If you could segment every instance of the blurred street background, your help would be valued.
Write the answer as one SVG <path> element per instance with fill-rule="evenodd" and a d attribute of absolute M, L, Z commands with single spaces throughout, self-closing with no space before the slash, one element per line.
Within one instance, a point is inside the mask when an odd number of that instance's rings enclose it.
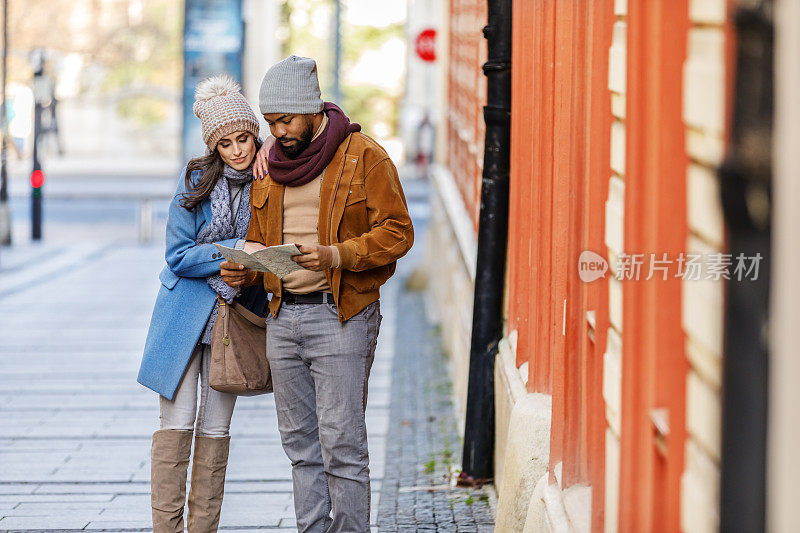
<path fill-rule="evenodd" d="M 413 160 L 419 147 L 404 140 L 420 125 L 426 109 L 421 95 L 406 95 L 408 6 L 405 1 L 381 5 L 361 0 L 340 4 L 327 0 L 249 0 L 178 2 L 163 0 L 12 1 L 8 3 L 6 110 L 9 131 L 7 147 L 7 190 L 10 214 L 0 217 L 0 225 L 10 223 L 11 229 L 0 227 L 1 236 L 18 246 L 31 240 L 31 178 L 36 115 L 40 115 L 37 159 L 44 173 L 42 233 L 45 241 L 59 237 L 63 223 L 83 226 L 85 237 L 144 238 L 160 234 L 158 226 L 142 235 L 140 224 L 163 222 L 165 202 L 175 189 L 178 173 L 186 160 L 204 151 L 197 120 L 191 112 L 195 82 L 216 72 L 229 72 L 242 83 L 246 97 L 257 108 L 258 87 L 266 68 L 291 53 L 313 57 L 319 62 L 319 75 L 325 98 L 338 103 L 388 150 L 398 165 Z M 107 218 L 123 227 L 110 230 L 100 222 Z M 34 113 L 38 101 L 42 113 Z"/>
<path fill-rule="evenodd" d="M 8 0 L 6 5 L 6 138 L 0 232 L 0 304 L 11 311 L 0 313 L 0 333 L 6 340 L 0 354 L 0 530 L 72 531 L 77 530 L 146 531 L 150 528 L 149 487 L 149 438 L 158 425 L 158 397 L 135 382 L 163 258 L 167 208 L 185 161 L 203 152 L 198 120 L 191 113 L 194 85 L 206 76 L 226 72 L 238 79 L 255 110 L 261 78 L 269 66 L 291 53 L 317 59 L 324 99 L 334 101 L 386 148 L 398 166 L 418 236 L 416 245 L 382 293 L 383 326 L 370 384 L 368 419 L 373 495 L 372 522 L 377 525 L 379 506 L 385 519 L 396 528 L 398 508 L 415 524 L 414 505 L 399 505 L 400 471 L 388 476 L 392 497 L 381 502 L 397 340 L 410 327 L 417 332 L 416 350 L 428 358 L 444 361 L 435 331 L 421 314 L 403 326 L 399 305 L 421 307 L 421 293 L 406 291 L 405 282 L 422 260 L 428 216 L 428 186 L 424 165 L 430 160 L 434 139 L 430 122 L 421 123 L 435 101 L 432 67 L 421 59 L 412 59 L 423 76 L 407 91 L 410 6 L 403 1 L 384 3 L 356 0 L 339 3 L 328 0 Z M 294 529 L 290 466 L 280 445 L 272 395 L 240 399 L 234 415 L 231 452 L 221 530 Z M 414 485 L 424 476 L 449 489 L 455 468 L 425 466 L 437 450 L 423 438 L 413 438 L 397 468 L 411 470 Z M 486 495 L 474 506 L 478 514 L 453 512 L 471 496 L 464 492 L 438 502 L 437 521 L 467 530 L 490 530 L 492 518 Z M 438 423 L 444 432 L 455 433 L 447 374 L 430 376 L 446 386 L 436 408 L 425 406 L 406 415 L 402 428 Z M 421 125 L 427 145 L 407 141 Z M 427 373 L 428 361 L 415 354 L 419 372 Z M 414 390 L 395 389 L 396 403 Z M 404 386 L 427 388 L 426 381 L 417 379 Z M 434 506 L 426 507 L 432 525 Z"/>
<path fill-rule="evenodd" d="M 800 1 L 782 0 L 0 0 L 2 8 L 0 223 L 0 531 L 147 531 L 149 438 L 158 421 L 157 398 L 134 382 L 163 261 L 167 205 L 186 161 L 204 150 L 191 106 L 196 82 L 224 72 L 240 81 L 246 98 L 256 110 L 259 86 L 268 66 L 291 54 L 316 58 L 324 100 L 335 102 L 388 152 L 398 168 L 415 226 L 415 245 L 382 292 L 383 323 L 367 406 L 373 488 L 372 525 L 385 531 L 514 532 L 800 532 L 795 482 L 800 478 L 800 396 L 797 322 L 800 204 Z M 222 522 L 224 531 L 294 527 L 288 461 L 279 445 L 271 396 L 241 399 L 234 415 L 231 463 Z"/>

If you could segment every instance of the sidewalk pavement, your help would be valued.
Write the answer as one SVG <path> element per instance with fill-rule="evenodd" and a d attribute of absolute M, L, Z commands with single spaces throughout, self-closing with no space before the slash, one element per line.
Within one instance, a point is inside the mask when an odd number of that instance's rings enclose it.
<path fill-rule="evenodd" d="M 466 489 L 454 487 L 463 446 L 462 437 L 456 431 L 451 380 L 438 332 L 426 319 L 422 293 L 402 290 L 396 295 L 396 310 L 402 317 L 403 328 L 414 333 L 395 345 L 395 360 L 397 364 L 393 365 L 389 425 L 387 435 L 386 464 L 377 522 L 381 532 L 402 533 L 429 531 L 468 533 L 490 533 L 494 528 L 495 492 L 488 487 Z"/>
<path fill-rule="evenodd" d="M 0 303 L 4 308 L 0 325 L 0 456 L 0 531 L 148 531 L 151 527 L 149 501 L 149 440 L 159 421 L 157 396 L 134 381 L 158 284 L 157 273 L 163 264 L 163 239 L 148 246 L 106 239 L 113 233 L 113 224 L 107 223 L 99 239 L 87 233 L 34 245 L 17 240 L 14 247 L 0 250 Z M 398 272 L 382 290 L 382 326 L 370 383 L 367 417 L 373 496 L 372 524 L 376 525 L 378 511 L 386 518 L 404 497 L 396 480 L 399 471 L 387 474 L 387 436 L 393 417 L 403 416 L 397 406 L 407 388 L 391 392 L 395 354 L 408 355 L 409 346 L 435 354 L 435 338 L 408 330 L 420 327 L 421 310 L 404 304 L 404 281 L 424 254 L 424 237 L 427 220 L 426 183 L 405 184 L 418 238 L 412 253 L 398 263 Z M 290 465 L 280 445 L 272 395 L 239 399 L 233 418 L 231 449 L 221 527 L 226 532 L 295 528 Z M 430 468 L 418 461 L 433 448 L 428 445 L 406 454 L 404 463 L 391 462 L 391 468 L 412 469 L 416 477 Z M 442 421 L 452 420 L 452 405 L 441 401 L 434 407 Z M 393 488 L 383 500 L 379 498 L 384 479 L 391 480 Z M 431 368 L 442 384 L 443 366 Z M 462 506 L 456 501 L 453 506 L 457 516 Z M 406 344 L 409 337 L 419 338 L 414 345 Z M 390 455 L 400 453 L 394 441 Z M 69 235 L 69 229 L 62 227 L 58 235 Z M 464 522 L 458 530 L 473 531 Z"/>
<path fill-rule="evenodd" d="M 152 304 L 159 285 L 155 276 L 163 262 L 163 245 L 144 248 L 133 245 L 92 245 L 72 244 L 60 250 L 53 246 L 53 258 L 33 255 L 23 262 L 28 266 L 58 263 L 60 267 L 24 280 L 25 271 L 3 272 L 0 302 L 5 307 L 0 334 L 5 341 L 0 350 L 0 463 L 0 530 L 76 531 L 81 530 L 147 531 L 151 527 L 149 501 L 149 440 L 158 423 L 157 396 L 135 382 Z M 259 527 L 292 528 L 290 465 L 281 450 L 271 396 L 241 399 L 233 419 L 231 456 L 222 525 L 228 530 Z M 377 457 L 382 455 L 381 409 L 386 410 L 378 392 L 370 414 Z M 376 391 L 384 380 L 378 371 Z M 382 475 L 379 465 L 375 475 Z"/>

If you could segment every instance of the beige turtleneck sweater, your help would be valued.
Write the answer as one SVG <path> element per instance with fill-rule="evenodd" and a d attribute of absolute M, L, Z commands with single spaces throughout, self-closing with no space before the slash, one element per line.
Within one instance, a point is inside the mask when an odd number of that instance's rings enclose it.
<path fill-rule="evenodd" d="M 283 242 L 307 245 L 319 245 L 318 226 L 318 221 L 321 185 L 324 169 L 321 175 L 304 185 L 293 187 L 284 187 L 283 216 Z M 324 272 L 313 271 L 304 269 L 287 274 L 282 280 L 284 290 L 298 294 L 304 294 L 317 291 L 331 292 Z M 312 140 L 316 139 L 324 130 L 328 122 L 327 115 L 323 114 L 323 119 Z M 333 259 L 334 266 L 338 266 L 339 261 L 337 248 L 331 247 L 335 251 Z"/>

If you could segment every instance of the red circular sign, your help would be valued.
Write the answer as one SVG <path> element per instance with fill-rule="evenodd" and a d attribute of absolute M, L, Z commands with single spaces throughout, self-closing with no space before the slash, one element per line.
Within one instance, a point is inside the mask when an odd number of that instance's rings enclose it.
<path fill-rule="evenodd" d="M 415 41 L 415 47 L 417 55 L 424 61 L 428 62 L 432 62 L 436 60 L 436 51 L 435 47 L 436 33 L 436 29 L 428 28 L 419 33 Z"/>
<path fill-rule="evenodd" d="M 31 175 L 31 184 L 33 188 L 40 188 L 44 184 L 45 180 L 45 176 L 42 170 L 34 170 Z"/>

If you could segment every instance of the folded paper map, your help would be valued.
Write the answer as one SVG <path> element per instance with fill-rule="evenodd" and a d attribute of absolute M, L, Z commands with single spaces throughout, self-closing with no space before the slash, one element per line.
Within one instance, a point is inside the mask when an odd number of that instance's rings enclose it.
<path fill-rule="evenodd" d="M 228 261 L 241 264 L 253 271 L 269 272 L 281 279 L 286 275 L 291 272 L 304 269 L 290 258 L 293 256 L 302 255 L 298 248 L 293 244 L 288 244 L 273 246 L 250 253 L 214 243 L 214 245 Z"/>

